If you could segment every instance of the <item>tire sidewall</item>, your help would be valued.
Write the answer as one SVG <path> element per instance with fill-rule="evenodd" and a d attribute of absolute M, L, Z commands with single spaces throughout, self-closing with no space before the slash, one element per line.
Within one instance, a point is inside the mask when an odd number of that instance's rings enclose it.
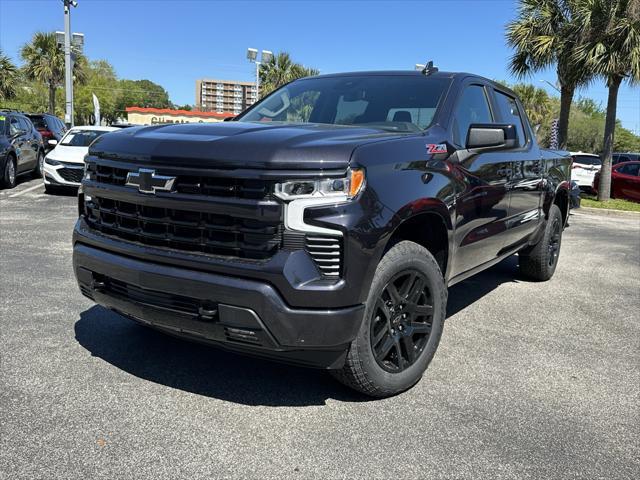
<path fill-rule="evenodd" d="M 404 241 L 391 248 L 379 264 L 374 277 L 366 304 L 365 315 L 356 340 L 359 355 L 370 381 L 386 390 L 397 392 L 406 390 L 419 381 L 436 352 L 443 329 L 446 312 L 446 290 L 443 277 L 435 260 L 427 250 L 419 245 L 412 242 Z M 433 316 L 431 333 L 420 357 L 415 363 L 402 372 L 394 373 L 386 371 L 379 365 L 374 356 L 370 340 L 373 309 L 385 286 L 397 274 L 410 269 L 417 270 L 424 274 L 433 299 Z"/>
<path fill-rule="evenodd" d="M 550 209 L 544 239 L 545 240 L 544 245 L 545 259 L 547 271 L 549 278 L 554 274 L 559 262 L 562 243 L 562 215 L 560 209 L 555 204 Z M 555 261 L 553 265 L 549 265 L 549 252 L 548 248 L 550 244 L 553 231 L 553 227 L 556 221 L 558 221 L 560 230 L 558 244 L 558 249 Z"/>
<path fill-rule="evenodd" d="M 3 175 L 2 179 L 5 187 L 11 189 L 15 187 L 16 185 L 17 169 L 16 162 L 12 156 L 8 156 L 4 168 Z M 9 171 L 10 165 L 13 165 L 14 174 L 13 183 L 11 180 Z"/>

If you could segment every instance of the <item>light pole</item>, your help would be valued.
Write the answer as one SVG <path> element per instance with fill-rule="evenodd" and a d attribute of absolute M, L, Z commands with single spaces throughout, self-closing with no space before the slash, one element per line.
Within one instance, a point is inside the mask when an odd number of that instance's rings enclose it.
<path fill-rule="evenodd" d="M 77 7 L 77 0 L 63 0 L 64 8 L 64 25 L 65 23 L 64 40 L 65 68 L 65 122 L 70 126 L 74 126 L 73 115 L 73 87 L 72 70 L 71 47 L 71 36 L 70 13 L 71 7 Z"/>
<path fill-rule="evenodd" d="M 261 64 L 267 63 L 273 58 L 273 54 L 271 51 L 263 50 L 262 49 L 260 62 L 257 60 L 258 50 L 253 48 L 247 48 L 247 58 L 250 62 L 255 63 L 256 69 L 256 101 L 260 98 L 259 89 L 259 81 L 260 83 L 259 74 L 259 68 Z"/>

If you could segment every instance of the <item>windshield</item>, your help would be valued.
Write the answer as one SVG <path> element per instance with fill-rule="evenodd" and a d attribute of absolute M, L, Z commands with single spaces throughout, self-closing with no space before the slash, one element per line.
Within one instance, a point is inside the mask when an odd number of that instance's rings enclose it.
<path fill-rule="evenodd" d="M 60 143 L 62 145 L 68 146 L 83 147 L 88 147 L 95 139 L 104 134 L 109 132 L 98 130 L 74 130 L 72 129 L 64 136 Z"/>
<path fill-rule="evenodd" d="M 0 135 L 4 135 L 5 133 L 5 122 L 6 118 L 4 115 L 0 115 Z"/>
<path fill-rule="evenodd" d="M 48 127 L 43 117 L 33 116 L 29 116 L 29 118 L 37 129 L 48 129 Z"/>
<path fill-rule="evenodd" d="M 426 128 L 431 124 L 438 105 L 450 82 L 448 78 L 437 78 L 421 76 L 393 75 L 371 75 L 367 76 L 346 76 L 303 79 L 292 83 L 278 90 L 241 116 L 240 121 L 303 123 L 313 123 L 366 126 L 394 131 L 419 131 Z"/>

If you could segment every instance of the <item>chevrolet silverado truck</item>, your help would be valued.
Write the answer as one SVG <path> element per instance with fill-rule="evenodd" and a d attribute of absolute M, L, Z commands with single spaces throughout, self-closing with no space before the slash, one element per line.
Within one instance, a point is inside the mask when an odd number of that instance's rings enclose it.
<path fill-rule="evenodd" d="M 259 357 L 330 370 L 338 380 L 370 396 L 383 397 L 399 393 L 417 383 L 435 354 L 444 326 L 448 287 L 484 270 L 511 255 L 518 254 L 521 274 L 537 281 L 549 280 L 557 266 L 563 229 L 567 221 L 571 159 L 567 154 L 540 149 L 518 97 L 506 87 L 474 74 L 439 72 L 432 68 L 421 72 L 374 72 L 335 74 L 299 79 L 276 90 L 230 122 L 136 127 L 100 136 L 90 147 L 79 197 L 79 216 L 73 235 L 73 266 L 81 292 L 97 303 L 139 323 L 173 334 Z"/>

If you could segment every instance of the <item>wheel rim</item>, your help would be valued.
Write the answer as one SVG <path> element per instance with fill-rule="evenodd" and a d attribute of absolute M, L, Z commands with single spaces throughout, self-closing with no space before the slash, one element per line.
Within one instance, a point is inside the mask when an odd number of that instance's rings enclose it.
<path fill-rule="evenodd" d="M 44 175 L 44 170 L 43 172 L 44 164 L 44 157 L 41 153 L 38 158 L 38 164 L 40 176 L 43 177 Z"/>
<path fill-rule="evenodd" d="M 375 305 L 371 323 L 370 338 L 371 347 L 376 361 L 384 370 L 394 373 L 400 372 L 408 368 L 418 360 L 424 351 L 431 333 L 433 317 L 433 301 L 426 277 L 421 273 L 415 270 L 409 270 L 397 274 L 384 288 Z"/>
<path fill-rule="evenodd" d="M 553 223 L 552 228 L 552 232 L 548 248 L 549 252 L 549 266 L 553 266 L 556 262 L 559 254 L 560 246 L 560 240 L 561 234 L 560 221 L 556 218 Z"/>
<path fill-rule="evenodd" d="M 9 182 L 12 186 L 15 182 L 15 166 L 13 162 L 14 161 L 9 160 L 7 168 L 8 170 L 8 175 L 7 175 Z"/>

